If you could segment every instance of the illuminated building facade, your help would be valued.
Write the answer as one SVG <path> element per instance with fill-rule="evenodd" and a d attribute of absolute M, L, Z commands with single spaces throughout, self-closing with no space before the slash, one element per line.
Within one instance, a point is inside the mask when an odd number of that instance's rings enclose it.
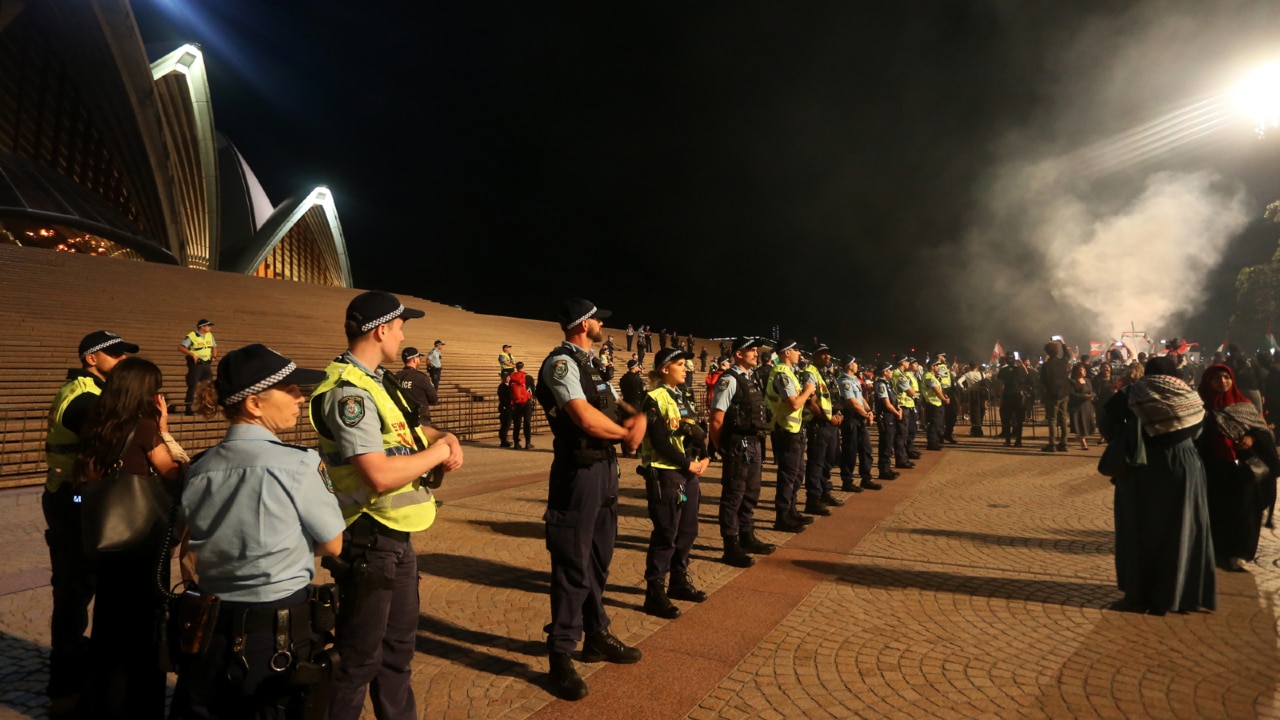
<path fill-rule="evenodd" d="M 271 203 L 250 168 L 229 140 L 217 133 L 203 55 L 196 45 L 182 45 L 151 59 L 148 55 L 127 0 L 18 0 L 0 3 L 0 243 L 180 265 L 335 286 L 352 286 L 345 241 L 331 192 L 322 186 L 275 205 Z"/>

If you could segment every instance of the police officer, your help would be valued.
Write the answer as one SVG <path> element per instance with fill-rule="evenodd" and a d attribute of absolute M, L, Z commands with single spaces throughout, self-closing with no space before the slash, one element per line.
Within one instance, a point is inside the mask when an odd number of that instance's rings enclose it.
<path fill-rule="evenodd" d="M 872 479 L 872 451 L 869 427 L 873 419 L 872 407 L 864 400 L 862 381 L 858 378 L 859 366 L 857 357 L 852 357 L 845 363 L 844 372 L 839 375 L 836 381 L 838 400 L 842 407 L 843 420 L 840 426 L 841 440 L 841 469 L 842 491 L 860 493 L 863 489 L 878 490 L 883 487 Z M 859 470 L 861 480 L 859 485 L 854 483 L 854 471 Z"/>
<path fill-rule="evenodd" d="M 334 720 L 355 720 L 361 712 L 369 685 L 378 718 L 418 718 L 410 681 L 419 611 L 417 561 L 410 534 L 427 529 L 435 519 L 436 505 L 424 477 L 438 467 L 450 472 L 462 466 L 463 452 L 455 436 L 430 427 L 412 426 L 406 417 L 408 409 L 392 375 L 380 366 L 395 361 L 404 338 L 403 325 L 407 319 L 424 317 L 421 310 L 405 308 L 395 296 L 382 292 L 365 292 L 352 299 L 347 308 L 344 327 L 349 349 L 326 368 L 326 378 L 314 390 L 309 412 L 347 527 L 341 556 L 327 563 L 342 592 L 336 646 L 341 658 L 330 715 Z"/>
<path fill-rule="evenodd" d="M 715 387 L 709 411 L 709 437 L 723 458 L 722 486 L 718 517 L 724 548 L 722 561 L 734 567 L 750 567 L 755 563 L 750 554 L 768 555 L 775 551 L 776 546 L 757 540 L 754 531 L 754 510 L 759 500 L 764 446 L 762 437 L 772 426 L 766 415 L 765 398 L 751 377 L 752 370 L 758 362 L 758 349 L 764 341 L 753 337 L 737 337 L 730 346 L 734 364 L 721 374 Z"/>
<path fill-rule="evenodd" d="M 557 317 L 566 339 L 546 357 L 540 369 L 536 393 L 554 435 L 547 508 L 544 517 L 547 548 L 551 557 L 551 622 L 549 626 L 550 678 L 554 693 L 566 700 L 579 700 L 589 692 L 570 656 L 585 633 L 581 657 L 583 662 L 635 663 L 641 658 L 640 650 L 626 646 L 609 631 L 610 620 L 603 605 L 603 594 L 616 539 L 619 472 L 614 445 L 621 440 L 626 449 L 636 449 L 645 435 L 645 415 L 637 413 L 621 420 L 614 390 L 603 378 L 591 347 L 602 338 L 603 321 L 610 313 L 579 297 L 564 302 Z"/>
<path fill-rule="evenodd" d="M 777 468 L 775 529 L 787 532 L 799 532 L 813 522 L 812 518 L 804 517 L 797 511 L 796 503 L 804 465 L 804 436 L 802 432 L 802 411 L 806 402 L 816 393 L 816 385 L 810 381 L 801 386 L 794 369 L 801 356 L 795 340 L 789 339 L 781 341 L 776 349 L 779 361 L 770 372 L 766 394 L 773 416 L 772 440 Z"/>
<path fill-rule="evenodd" d="M 831 512 L 828 508 L 844 505 L 843 501 L 833 496 L 830 478 L 831 470 L 838 456 L 839 428 L 844 416 L 835 406 L 825 376 L 831 362 L 831 352 L 827 345 L 819 343 L 810 352 L 811 361 L 797 376 L 803 384 L 813 383 L 815 391 L 806 403 L 802 411 L 802 422 L 807 438 L 807 462 L 805 467 L 806 503 L 804 513 L 829 517 Z"/>
<path fill-rule="evenodd" d="M 893 378 L 894 364 L 886 361 L 878 367 L 878 376 L 873 386 L 875 402 L 876 419 L 878 430 L 878 458 L 879 480 L 895 480 L 899 475 L 893 468 L 895 458 L 899 466 L 910 465 L 905 453 L 905 447 L 896 432 L 901 425 L 903 414 L 897 403 L 897 394 Z"/>
<path fill-rule="evenodd" d="M 434 341 L 432 349 L 428 351 L 426 355 L 427 363 L 427 372 L 430 377 L 433 384 L 438 390 L 440 386 L 442 369 L 442 349 L 447 344 L 443 341 L 438 339 Z"/>
<path fill-rule="evenodd" d="M 499 430 L 500 448 L 507 448 L 512 446 L 509 436 L 512 422 L 512 391 L 510 383 L 510 373 L 503 371 L 500 375 L 500 384 L 497 389 L 497 397 L 500 426 Z"/>
<path fill-rule="evenodd" d="M 51 701 L 51 717 L 60 717 L 72 712 L 86 676 L 88 607 L 94 595 L 96 580 L 92 567 L 84 553 L 81 531 L 81 507 L 71 482 L 82 430 L 101 393 L 107 376 L 126 355 L 139 352 L 138 346 L 127 342 L 113 332 L 102 330 L 87 334 L 79 344 L 80 370 L 68 370 L 65 383 L 56 394 L 50 408 L 45 446 L 47 469 L 45 489 L 40 500 L 48 528 L 45 537 L 50 552 L 52 597 L 50 670 L 47 691 Z"/>
<path fill-rule="evenodd" d="M 653 525 L 645 566 L 646 596 L 643 608 L 649 614 L 668 619 L 679 618 L 680 612 L 669 598 L 701 602 L 708 596 L 693 585 L 688 574 L 689 555 L 698 533 L 698 511 L 700 503 L 699 478 L 708 465 L 705 434 L 697 424 L 697 417 L 683 390 L 689 353 L 675 348 L 666 348 L 657 352 L 650 378 L 655 387 L 647 395 L 643 406 L 647 428 L 641 451 L 641 475 L 645 478 L 648 512 Z M 669 596 L 666 587 L 668 573 L 671 577 Z"/>
<path fill-rule="evenodd" d="M 181 496 L 189 533 L 188 548 L 195 556 L 200 592 L 221 598 L 207 651 L 183 655 L 170 718 L 313 718 L 326 710 L 333 663 L 323 646 L 324 634 L 332 631 L 333 588 L 312 587 L 316 556 L 333 557 L 340 553 L 346 524 L 318 452 L 281 442 L 277 434 L 294 429 L 305 398 L 298 386 L 315 384 L 326 378 L 323 371 L 304 369 L 259 343 L 228 352 L 219 363 L 216 383 L 201 396 L 201 414 L 211 417 L 221 414 L 231 422 L 223 441 L 200 456 L 191 466 Z M 308 690 L 315 692 L 310 716 L 303 714 Z"/>
<path fill-rule="evenodd" d="M 504 344 L 498 357 L 498 361 L 500 368 L 500 372 L 514 373 L 516 369 L 516 362 L 511 351 L 513 347 L 509 344 Z"/>
<path fill-rule="evenodd" d="M 938 366 L 933 366 L 923 375 L 922 388 L 922 397 L 926 414 L 926 424 L 927 450 L 940 451 L 942 447 L 942 441 L 945 430 L 945 408 L 949 400 L 934 370 Z"/>
<path fill-rule="evenodd" d="M 948 363 L 947 352 L 938 352 L 933 368 L 946 400 L 944 406 L 944 428 L 942 436 L 942 441 L 951 444 L 958 444 L 954 437 L 954 428 L 958 420 L 959 412 L 959 399 L 953 391 L 954 378 Z"/>
<path fill-rule="evenodd" d="M 212 362 L 217 356 L 217 344 L 212 334 L 211 329 L 214 323 L 207 319 L 199 319 L 195 331 L 189 332 L 178 348 L 186 356 L 187 370 L 186 379 L 187 389 L 184 414 L 189 416 L 194 414 L 193 399 L 202 386 L 212 381 Z"/>
<path fill-rule="evenodd" d="M 426 361 L 425 356 L 414 347 L 406 347 L 401 353 L 404 366 L 395 376 L 406 400 L 410 402 L 411 413 L 416 412 L 419 425 L 431 426 L 430 407 L 438 403 L 438 393 L 434 383 L 426 373 L 422 372 L 422 368 Z"/>
<path fill-rule="evenodd" d="M 895 468 L 908 469 L 915 467 L 912 455 L 914 451 L 912 434 L 915 428 L 915 407 L 916 385 L 910 369 L 914 359 L 909 356 L 903 356 L 898 362 L 898 367 L 892 376 L 897 406 L 900 412 L 898 416 L 895 431 Z"/>

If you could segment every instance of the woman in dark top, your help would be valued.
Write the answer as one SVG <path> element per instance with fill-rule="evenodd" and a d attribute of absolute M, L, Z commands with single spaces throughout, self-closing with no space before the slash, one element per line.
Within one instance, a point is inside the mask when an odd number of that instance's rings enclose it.
<path fill-rule="evenodd" d="M 1087 438 L 1096 433 L 1095 415 L 1093 403 L 1094 395 L 1093 389 L 1088 377 L 1088 368 L 1083 364 L 1076 364 L 1070 372 L 1070 391 L 1068 397 L 1068 411 L 1072 430 L 1079 442 L 1080 449 L 1088 450 Z"/>
<path fill-rule="evenodd" d="M 94 718 L 164 718 L 165 672 L 160 666 L 155 632 L 159 599 L 156 575 L 165 526 L 157 525 L 150 539 L 134 549 L 98 553 L 93 559 L 98 579 L 89 649 L 91 674 L 86 695 L 81 698 L 80 715 Z M 86 425 L 74 471 L 76 477 L 88 483 L 96 481 L 119 460 L 121 473 L 140 475 L 156 474 L 176 487 L 183 471 L 178 457 L 185 459 L 185 455 L 168 434 L 166 398 L 161 394 L 162 374 L 157 366 L 144 358 L 128 357 L 114 368 Z"/>
<path fill-rule="evenodd" d="M 1208 506 L 1216 561 L 1219 567 L 1232 572 L 1244 572 L 1246 563 L 1256 557 L 1264 510 L 1274 499 L 1277 462 L 1273 435 L 1257 412 L 1255 406 L 1237 387 L 1233 370 L 1225 364 L 1214 364 L 1205 370 L 1198 390 L 1208 410 L 1209 420 L 1198 444 L 1208 479 Z M 1247 463 L 1253 457 L 1261 459 L 1267 467 L 1267 478 L 1259 483 Z"/>

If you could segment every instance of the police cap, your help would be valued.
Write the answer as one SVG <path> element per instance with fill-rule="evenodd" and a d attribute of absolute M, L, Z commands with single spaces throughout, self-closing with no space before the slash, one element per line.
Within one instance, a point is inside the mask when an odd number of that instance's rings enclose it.
<path fill-rule="evenodd" d="M 680 349 L 672 347 L 668 347 L 660 350 L 655 354 L 653 368 L 660 368 L 671 362 L 691 358 L 692 355 Z"/>
<path fill-rule="evenodd" d="M 410 319 L 423 317 L 425 314 L 422 310 L 407 308 L 392 294 L 379 291 L 370 291 L 361 294 L 352 299 L 346 309 L 346 320 L 357 325 L 361 334 L 368 333 L 378 326 L 391 322 L 397 318 Z"/>
<path fill-rule="evenodd" d="M 797 348 L 798 342 L 793 339 L 783 339 L 773 348 L 776 353 L 780 353 L 788 350 Z"/>
<path fill-rule="evenodd" d="M 830 354 L 830 348 L 824 343 L 817 343 L 809 352 L 810 355 L 817 355 L 825 352 L 826 353 Z"/>
<path fill-rule="evenodd" d="M 402 356 L 402 361 L 406 363 L 411 360 L 417 357 L 421 357 L 423 355 L 414 347 L 410 346 L 403 349 L 401 354 Z"/>
<path fill-rule="evenodd" d="M 208 326 L 213 327 L 214 323 L 207 319 L 203 318 L 198 320 L 196 324 L 197 328 Z"/>
<path fill-rule="evenodd" d="M 885 361 L 880 364 L 878 368 L 878 372 L 882 373 L 887 370 L 892 370 L 895 364 L 889 361 Z"/>
<path fill-rule="evenodd" d="M 594 318 L 603 320 L 611 316 L 611 312 L 607 310 L 601 310 L 591 301 L 581 298 L 570 298 L 563 303 L 557 316 L 558 321 L 563 330 L 574 327 L 588 319 Z"/>
<path fill-rule="evenodd" d="M 277 385 L 316 385 L 326 377 L 325 371 L 298 368 L 293 362 L 262 344 L 252 344 L 227 353 L 219 362 L 215 385 L 219 403 L 225 407 L 233 406 L 252 395 L 257 394 Z"/>
<path fill-rule="evenodd" d="M 754 348 L 765 346 L 765 342 L 762 338 L 756 337 L 740 336 L 733 341 L 732 350 L 734 353 L 748 350 Z"/>
<path fill-rule="evenodd" d="M 78 355 L 81 357 L 101 351 L 114 355 L 118 354 L 136 354 L 139 350 L 139 346 L 125 341 L 118 335 L 113 332 L 105 330 L 99 330 L 85 336 L 81 341 L 78 347 Z"/>

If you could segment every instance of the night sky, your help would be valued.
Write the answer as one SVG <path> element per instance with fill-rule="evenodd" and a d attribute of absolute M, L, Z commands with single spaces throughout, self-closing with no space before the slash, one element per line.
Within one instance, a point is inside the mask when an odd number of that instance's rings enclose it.
<path fill-rule="evenodd" d="M 992 179 L 1011 158 L 1070 150 L 1137 126 L 1227 86 L 1250 65 L 1280 57 L 1280 4 L 1272 2 L 1091 3 L 1077 2 L 594 2 L 396 2 L 132 0 L 146 42 L 196 41 L 206 52 L 217 127 L 234 141 L 275 203 L 323 183 L 334 190 L 358 286 L 403 292 L 480 312 L 550 319 L 566 294 L 581 294 L 614 311 L 617 324 L 644 323 L 702 335 L 765 334 L 777 324 L 785 335 L 818 336 L 844 353 L 940 349 L 984 359 L 995 339 L 1026 349 L 1061 331 L 1077 344 L 1119 329 L 1101 328 L 1088 312 L 1054 303 L 1047 311 L 995 292 L 970 260 L 985 247 L 971 238 L 988 209 Z M 1261 223 L 1262 207 L 1280 196 L 1280 134 L 1259 142 L 1243 120 L 1215 135 L 1089 184 L 1087 202 L 1105 204 L 1160 170 L 1210 170 L 1247 192 L 1251 224 L 1230 242 L 1202 297 L 1187 302 L 1187 317 L 1158 330 L 1216 344 L 1228 317 L 1235 270 L 1271 256 L 1280 228 Z M 1030 288 L 1045 281 L 1031 249 L 1011 281 Z M 1097 272 L 1142 258 L 1111 258 Z"/>

